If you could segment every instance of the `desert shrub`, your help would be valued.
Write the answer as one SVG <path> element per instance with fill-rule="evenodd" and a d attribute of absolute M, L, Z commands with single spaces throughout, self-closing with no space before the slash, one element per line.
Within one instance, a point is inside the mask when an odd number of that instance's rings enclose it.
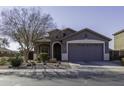
<path fill-rule="evenodd" d="M 41 57 L 40 55 L 42 61 L 44 62 L 48 60 L 48 53 L 41 53 Z"/>
<path fill-rule="evenodd" d="M 124 58 L 121 58 L 121 63 L 124 67 Z"/>
<path fill-rule="evenodd" d="M 10 63 L 11 66 L 16 68 L 17 67 L 18 67 L 22 64 L 23 60 L 21 57 L 20 58 L 18 54 L 15 58 L 11 58 L 9 59 Z"/>
<path fill-rule="evenodd" d="M 48 58 L 48 53 L 40 53 L 38 59 L 40 63 L 42 61 L 45 65 L 47 60 L 48 62 L 49 56 Z"/>
<path fill-rule="evenodd" d="M 14 67 L 19 67 L 22 63 L 22 59 L 20 58 L 16 59 L 18 58 L 12 58 L 10 62 L 11 66 Z"/>
<path fill-rule="evenodd" d="M 0 65 L 5 65 L 7 62 L 6 58 L 1 58 L 0 61 Z"/>

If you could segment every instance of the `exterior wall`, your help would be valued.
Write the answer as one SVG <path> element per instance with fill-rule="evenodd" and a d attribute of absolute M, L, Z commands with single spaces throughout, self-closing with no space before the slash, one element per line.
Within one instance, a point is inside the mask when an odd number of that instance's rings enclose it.
<path fill-rule="evenodd" d="M 109 53 L 109 42 L 107 41 L 105 41 L 105 53 Z"/>
<path fill-rule="evenodd" d="M 105 53 L 104 56 L 104 60 L 109 60 L 110 58 L 110 54 L 109 53 Z"/>
<path fill-rule="evenodd" d="M 114 49 L 117 50 L 124 50 L 124 33 L 121 33 L 114 36 Z"/>
<path fill-rule="evenodd" d="M 61 39 L 62 36 L 61 35 L 62 32 L 59 30 L 57 30 L 49 33 L 49 37 L 51 41 L 55 41 Z"/>

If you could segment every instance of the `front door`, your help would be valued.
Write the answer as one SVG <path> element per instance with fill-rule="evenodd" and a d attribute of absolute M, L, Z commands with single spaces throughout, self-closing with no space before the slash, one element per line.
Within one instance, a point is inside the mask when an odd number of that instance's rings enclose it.
<path fill-rule="evenodd" d="M 53 54 L 54 58 L 55 58 L 60 61 L 61 59 L 61 45 L 59 43 L 55 43 L 57 44 L 54 44 L 53 49 Z"/>

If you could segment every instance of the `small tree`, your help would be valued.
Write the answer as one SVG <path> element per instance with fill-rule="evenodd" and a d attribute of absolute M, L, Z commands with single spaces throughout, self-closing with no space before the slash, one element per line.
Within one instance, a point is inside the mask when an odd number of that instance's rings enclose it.
<path fill-rule="evenodd" d="M 29 61 L 28 60 L 28 56 L 29 52 L 33 50 L 34 48 L 34 43 L 43 36 L 46 32 L 47 31 L 55 27 L 55 25 L 54 25 L 52 17 L 48 14 L 44 14 L 41 10 L 41 8 L 37 7 L 23 8 L 25 7 L 21 8 L 23 7 L 19 8 L 18 6 L 18 8 L 14 8 L 9 10 L 10 9 L 6 10 L 3 10 L 1 13 L 2 18 L 1 19 L 2 24 L 1 25 L 1 32 L 2 30 L 4 34 L 9 36 L 14 40 L 18 42 L 21 47 L 21 49 L 23 52 L 25 62 Z"/>
<path fill-rule="evenodd" d="M 41 63 L 41 60 L 44 64 L 45 65 L 46 65 L 46 61 L 48 61 L 49 57 L 48 58 L 48 53 L 40 53 L 38 58 Z"/>

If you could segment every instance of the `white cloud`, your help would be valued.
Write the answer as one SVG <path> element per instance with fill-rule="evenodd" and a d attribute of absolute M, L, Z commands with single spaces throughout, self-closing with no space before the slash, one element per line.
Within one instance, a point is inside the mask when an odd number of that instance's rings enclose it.
<path fill-rule="evenodd" d="M 19 47 L 19 44 L 15 42 L 10 42 L 9 47 L 8 49 L 12 50 L 17 51 Z"/>

